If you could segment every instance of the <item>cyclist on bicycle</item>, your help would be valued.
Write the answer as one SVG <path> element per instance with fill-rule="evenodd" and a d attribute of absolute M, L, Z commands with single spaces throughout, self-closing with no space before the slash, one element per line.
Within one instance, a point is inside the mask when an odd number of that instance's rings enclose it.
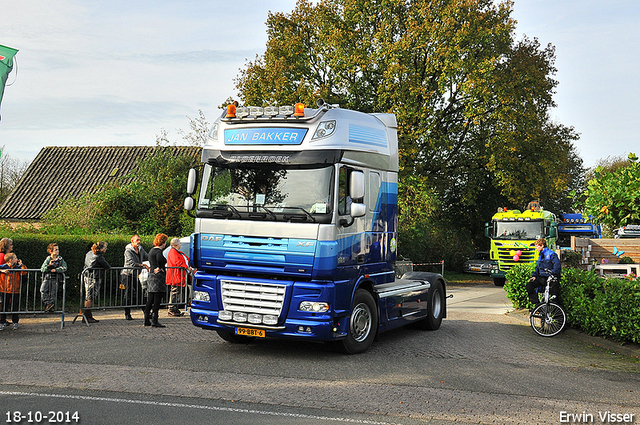
<path fill-rule="evenodd" d="M 551 274 L 556 278 L 555 282 L 550 286 L 550 295 L 556 295 L 556 302 L 559 302 L 560 289 L 559 284 L 561 273 L 561 264 L 560 260 L 555 252 L 547 247 L 547 243 L 545 239 L 541 238 L 535 241 L 535 247 L 539 254 L 538 260 L 532 276 L 527 283 L 526 286 L 530 302 L 536 306 L 540 303 L 538 295 L 539 290 L 544 292 L 549 274 L 546 270 L 551 270 Z"/>

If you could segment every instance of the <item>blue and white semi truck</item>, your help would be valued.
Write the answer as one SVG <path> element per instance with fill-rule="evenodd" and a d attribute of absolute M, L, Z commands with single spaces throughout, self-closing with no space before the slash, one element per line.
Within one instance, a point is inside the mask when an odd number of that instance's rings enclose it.
<path fill-rule="evenodd" d="M 438 329 L 446 312 L 446 286 L 442 275 L 434 273 L 411 272 L 400 278 L 395 276 L 398 212 L 398 148 L 395 116 L 391 114 L 370 114 L 344 109 L 319 101 L 316 110 L 300 104 L 281 107 L 237 107 L 231 104 L 214 123 L 202 152 L 203 171 L 190 170 L 185 209 L 195 212 L 195 230 L 192 236 L 191 257 L 196 269 L 190 315 L 194 326 L 217 331 L 225 341 L 241 343 L 264 337 L 273 337 L 332 342 L 349 354 L 367 350 L 380 332 L 411 324 L 426 330 Z M 199 182 L 200 188 L 196 201 L 193 197 Z"/>
<path fill-rule="evenodd" d="M 557 241 L 557 246 L 561 249 L 571 249 L 571 236 L 594 239 L 597 239 L 602 237 L 601 225 L 590 222 L 591 218 L 590 217 L 586 219 L 581 213 L 564 213 L 558 215 L 558 221 L 557 232 L 558 236 Z"/>

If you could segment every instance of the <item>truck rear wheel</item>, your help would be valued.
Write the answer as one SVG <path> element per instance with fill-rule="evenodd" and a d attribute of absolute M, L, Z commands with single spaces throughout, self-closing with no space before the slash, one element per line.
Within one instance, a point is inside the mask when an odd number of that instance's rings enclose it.
<path fill-rule="evenodd" d="M 428 295 L 428 300 L 427 317 L 426 317 L 415 324 L 417 328 L 424 330 L 437 330 L 440 326 L 446 309 L 444 288 L 442 283 L 440 280 L 436 280 L 431 286 Z"/>
<path fill-rule="evenodd" d="M 255 338 L 253 337 L 238 335 L 232 332 L 227 331 L 217 330 L 218 335 L 224 340 L 228 342 L 240 344 L 244 344 L 252 342 Z"/>
<path fill-rule="evenodd" d="M 353 306 L 349 322 L 349 327 L 346 338 L 341 341 L 341 347 L 343 351 L 349 354 L 354 354 L 363 352 L 371 346 L 375 337 L 378 324 L 378 310 L 373 296 L 367 291 L 363 289 L 358 289 L 354 297 Z"/>

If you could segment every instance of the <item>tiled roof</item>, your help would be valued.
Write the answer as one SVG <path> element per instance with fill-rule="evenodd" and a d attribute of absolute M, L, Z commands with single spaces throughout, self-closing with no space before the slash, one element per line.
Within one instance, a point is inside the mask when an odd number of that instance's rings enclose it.
<path fill-rule="evenodd" d="M 202 148 L 184 146 L 156 147 L 152 146 L 138 147 L 110 147 L 44 147 L 30 165 L 22 178 L 0 207 L 0 219 L 9 220 L 39 220 L 62 199 L 72 196 L 77 197 L 85 192 L 95 192 L 99 186 L 112 181 L 116 178 L 128 175 L 137 166 L 137 160 L 148 157 L 157 149 L 169 149 L 179 153 L 190 154 L 199 159 Z"/>

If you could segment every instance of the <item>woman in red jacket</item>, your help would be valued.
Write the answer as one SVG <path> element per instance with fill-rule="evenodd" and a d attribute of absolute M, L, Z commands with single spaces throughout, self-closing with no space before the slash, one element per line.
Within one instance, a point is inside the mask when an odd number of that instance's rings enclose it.
<path fill-rule="evenodd" d="M 167 285 L 171 286 L 170 297 L 169 301 L 170 305 L 168 315 L 178 317 L 183 315 L 179 308 L 181 303 L 183 306 L 185 302 L 185 294 L 188 276 L 193 270 L 190 266 L 188 257 L 180 251 L 181 244 L 179 238 L 173 238 L 170 242 L 170 248 L 167 257 L 167 268 L 166 281 Z"/>

